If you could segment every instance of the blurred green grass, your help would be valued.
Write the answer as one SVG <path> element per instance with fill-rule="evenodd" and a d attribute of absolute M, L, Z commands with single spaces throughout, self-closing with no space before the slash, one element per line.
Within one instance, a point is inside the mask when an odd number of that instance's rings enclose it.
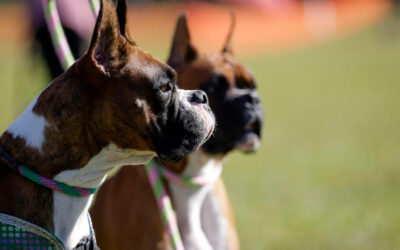
<path fill-rule="evenodd" d="M 277 55 L 267 58 L 256 58 L 243 61 L 255 72 L 265 110 L 266 122 L 262 147 L 256 155 L 250 156 L 235 153 L 228 162 L 224 170 L 224 178 L 231 197 L 237 220 L 237 224 L 243 249 L 395 249 L 400 249 L 400 110 L 400 70 L 400 22 L 393 16 L 378 25 L 344 38 L 285 55 Z"/>
<path fill-rule="evenodd" d="M 242 248 L 254 250 L 263 249 L 400 249 L 400 130 L 400 73 L 400 21 L 393 16 L 380 24 L 352 35 L 295 52 L 284 54 L 241 59 L 255 74 L 265 110 L 266 122 L 262 146 L 256 155 L 233 154 L 227 163 L 223 175 L 234 207 Z M 42 62 L 38 59 L 29 60 L 27 47 L 2 47 L 0 51 L 0 73 L 2 82 L 0 86 L 0 130 L 5 130 L 24 108 L 44 87 L 49 80 Z M 163 59 L 167 53 L 156 48 L 146 48 Z"/>

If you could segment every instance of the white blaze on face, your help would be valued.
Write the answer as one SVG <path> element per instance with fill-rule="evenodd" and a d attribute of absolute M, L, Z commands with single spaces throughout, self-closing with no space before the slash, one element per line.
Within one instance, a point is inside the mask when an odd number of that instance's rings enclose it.
<path fill-rule="evenodd" d="M 46 126 L 48 125 L 44 116 L 38 115 L 34 113 L 33 108 L 37 101 L 38 97 L 36 97 L 25 110 L 10 126 L 6 131 L 11 134 L 14 138 L 18 138 L 25 139 L 27 146 L 34 148 L 36 148 L 40 150 L 45 140 L 45 136 L 44 134 Z"/>

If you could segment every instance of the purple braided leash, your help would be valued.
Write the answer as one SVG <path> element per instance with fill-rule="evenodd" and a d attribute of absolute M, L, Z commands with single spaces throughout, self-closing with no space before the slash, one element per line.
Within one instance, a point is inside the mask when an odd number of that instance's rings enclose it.
<path fill-rule="evenodd" d="M 155 160 L 151 160 L 145 166 L 146 171 L 154 194 L 156 198 L 157 204 L 162 217 L 163 222 L 171 242 L 172 249 L 177 250 L 183 250 L 184 248 L 180 234 L 178 229 L 176 217 L 174 212 L 172 206 L 170 198 L 167 193 L 162 180 L 161 176 L 159 172 L 160 167 Z"/>

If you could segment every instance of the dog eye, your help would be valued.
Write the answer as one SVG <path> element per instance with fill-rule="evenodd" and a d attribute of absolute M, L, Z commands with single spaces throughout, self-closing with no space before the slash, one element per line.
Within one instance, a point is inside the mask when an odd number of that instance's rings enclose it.
<path fill-rule="evenodd" d="M 170 84 L 165 84 L 161 86 L 160 89 L 161 91 L 165 93 L 171 90 L 171 88 Z"/>
<path fill-rule="evenodd" d="M 240 78 L 236 79 L 236 87 L 240 89 L 256 89 L 256 84 L 254 80 L 253 79 L 249 81 L 250 80 L 241 79 L 243 78 Z"/>
<path fill-rule="evenodd" d="M 220 93 L 226 91 L 226 90 L 228 87 L 228 81 L 226 77 L 222 75 L 217 75 L 217 76 L 213 78 L 212 83 L 213 84 L 209 85 L 209 91 L 212 93 Z"/>
<path fill-rule="evenodd" d="M 215 83 L 222 85 L 227 85 L 228 83 L 228 82 L 227 78 L 223 75 L 217 75 L 214 79 Z"/>

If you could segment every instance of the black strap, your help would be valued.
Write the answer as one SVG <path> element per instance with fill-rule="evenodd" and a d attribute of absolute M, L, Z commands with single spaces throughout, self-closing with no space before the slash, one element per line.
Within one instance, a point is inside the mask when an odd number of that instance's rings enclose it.
<path fill-rule="evenodd" d="M 18 165 L 17 161 L 1 147 L 0 148 L 0 162 L 4 164 L 12 170 L 15 171 L 17 171 Z"/>

